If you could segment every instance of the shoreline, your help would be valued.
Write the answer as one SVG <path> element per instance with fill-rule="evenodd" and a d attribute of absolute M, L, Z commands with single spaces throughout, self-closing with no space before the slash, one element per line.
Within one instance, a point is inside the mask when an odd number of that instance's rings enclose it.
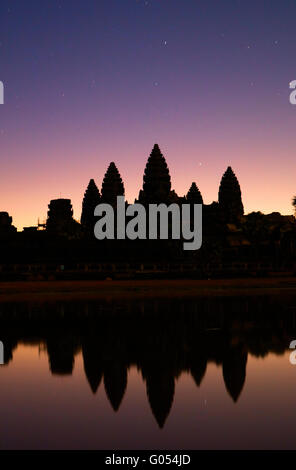
<path fill-rule="evenodd" d="M 178 298 L 185 297 L 218 296 L 263 295 L 280 295 L 285 294 L 296 295 L 296 277 L 280 277 L 276 278 L 248 278 L 238 279 L 180 280 L 110 280 L 88 281 L 28 281 L 0 282 L 0 303 L 15 302 L 38 302 L 42 301 L 51 302 L 59 301 L 113 299 L 152 298 Z"/>

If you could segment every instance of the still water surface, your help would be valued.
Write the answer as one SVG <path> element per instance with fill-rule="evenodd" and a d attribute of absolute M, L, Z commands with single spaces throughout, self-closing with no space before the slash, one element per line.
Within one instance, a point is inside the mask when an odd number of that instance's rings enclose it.
<path fill-rule="evenodd" d="M 162 299 L 156 300 L 82 302 L 78 303 L 0 304 L 0 338 L 4 344 L 6 365 L 0 366 L 0 449 L 296 449 L 295 423 L 296 366 L 290 364 L 289 342 L 296 337 L 296 297 L 249 297 L 235 298 Z"/>

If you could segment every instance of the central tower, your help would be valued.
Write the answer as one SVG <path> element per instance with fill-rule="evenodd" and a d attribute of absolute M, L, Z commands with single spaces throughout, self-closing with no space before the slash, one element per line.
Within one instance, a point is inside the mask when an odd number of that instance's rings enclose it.
<path fill-rule="evenodd" d="M 160 150 L 158 144 L 155 144 L 149 157 L 146 166 L 143 179 L 143 188 L 139 194 L 139 202 L 144 204 L 155 203 L 165 203 L 169 202 L 169 198 L 171 187 L 171 180 L 168 167 L 165 159 Z"/>

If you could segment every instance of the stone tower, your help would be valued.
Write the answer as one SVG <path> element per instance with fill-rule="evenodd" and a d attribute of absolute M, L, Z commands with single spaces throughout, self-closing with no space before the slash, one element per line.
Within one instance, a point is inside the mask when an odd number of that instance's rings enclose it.
<path fill-rule="evenodd" d="M 16 232 L 16 228 L 12 225 L 12 217 L 6 212 L 0 212 L 0 234 L 9 234 L 14 233 Z"/>
<path fill-rule="evenodd" d="M 203 199 L 201 194 L 195 182 L 193 182 L 186 196 L 186 202 L 192 204 L 203 204 Z"/>
<path fill-rule="evenodd" d="M 100 193 L 93 179 L 91 179 L 85 192 L 82 205 L 81 223 L 84 229 L 88 231 L 93 231 L 95 223 L 94 211 L 96 206 L 100 203 L 101 198 Z"/>
<path fill-rule="evenodd" d="M 143 182 L 143 190 L 140 191 L 139 198 L 139 203 L 168 203 L 170 199 L 171 180 L 168 167 L 166 161 L 157 144 L 155 144 L 151 153 L 148 159 L 144 173 Z"/>
<path fill-rule="evenodd" d="M 73 211 L 71 201 L 70 199 L 64 199 L 60 198 L 60 199 L 51 200 L 49 205 L 48 216 L 46 224 L 46 230 L 51 233 L 59 235 L 74 235 L 76 231 L 80 226 L 73 218 Z"/>
<path fill-rule="evenodd" d="M 231 167 L 229 166 L 222 177 L 220 184 L 218 197 L 219 199 L 219 205 L 224 217 L 227 222 L 236 222 L 243 215 L 244 211 L 242 202 L 240 186 L 238 181 Z"/>
<path fill-rule="evenodd" d="M 104 177 L 102 185 L 101 196 L 101 202 L 110 204 L 114 207 L 117 201 L 117 196 L 124 196 L 125 191 L 124 190 L 124 185 L 122 179 L 118 170 L 114 162 L 111 162 Z"/>

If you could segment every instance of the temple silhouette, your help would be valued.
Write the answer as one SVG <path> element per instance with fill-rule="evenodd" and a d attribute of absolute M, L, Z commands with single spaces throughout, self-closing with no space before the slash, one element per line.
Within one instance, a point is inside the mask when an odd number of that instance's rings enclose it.
<path fill-rule="evenodd" d="M 276 212 L 267 215 L 260 212 L 245 214 L 240 185 L 233 169 L 229 166 L 222 176 L 218 192 L 218 200 L 206 205 L 197 183 L 193 181 L 186 194 L 181 196 L 173 190 L 168 166 L 159 146 L 155 144 L 149 157 L 144 171 L 142 187 L 135 202 L 141 203 L 144 207 L 150 204 L 190 204 L 202 204 L 203 211 L 203 238 L 202 247 L 194 252 L 185 252 L 182 247 L 183 240 L 164 240 L 96 240 L 94 236 L 94 226 L 98 218 L 94 214 L 95 207 L 100 203 L 107 203 L 116 208 L 117 196 L 125 196 L 125 188 L 117 166 L 111 162 L 104 176 L 100 191 L 94 179 L 90 179 L 83 197 L 80 221 L 74 220 L 71 200 L 61 198 L 51 200 L 48 206 L 47 220 L 35 227 L 25 227 L 22 232 L 17 232 L 12 223 L 12 219 L 7 212 L 0 212 L 0 237 L 2 253 L 0 269 L 1 280 L 10 279 L 36 278 L 45 279 L 65 279 L 146 278 L 190 277 L 195 278 L 253 276 L 271 275 L 276 272 L 295 273 L 296 251 L 296 230 L 295 217 L 282 215 Z"/>
<path fill-rule="evenodd" d="M 215 297 L 208 296 L 190 299 L 127 299 L 122 301 L 106 299 L 99 301 L 80 302 L 30 303 L 2 304 L 0 313 L 1 325 L 1 339 L 5 345 L 4 356 L 6 368 L 12 363 L 14 352 L 19 344 L 41 346 L 47 355 L 49 372 L 55 376 L 73 375 L 76 357 L 82 353 L 85 378 L 89 386 L 89 392 L 95 395 L 103 388 L 113 412 L 117 412 L 124 400 L 128 384 L 129 370 L 133 367 L 141 374 L 149 406 L 159 428 L 164 427 L 174 404 L 175 387 L 182 374 L 190 375 L 197 389 L 202 386 L 208 367 L 215 363 L 224 381 L 225 391 L 234 405 L 240 400 L 247 378 L 248 357 L 264 358 L 269 354 L 283 355 L 288 350 L 291 339 L 295 338 L 296 330 L 295 295 L 288 294 L 284 297 L 275 295 L 259 296 Z"/>

